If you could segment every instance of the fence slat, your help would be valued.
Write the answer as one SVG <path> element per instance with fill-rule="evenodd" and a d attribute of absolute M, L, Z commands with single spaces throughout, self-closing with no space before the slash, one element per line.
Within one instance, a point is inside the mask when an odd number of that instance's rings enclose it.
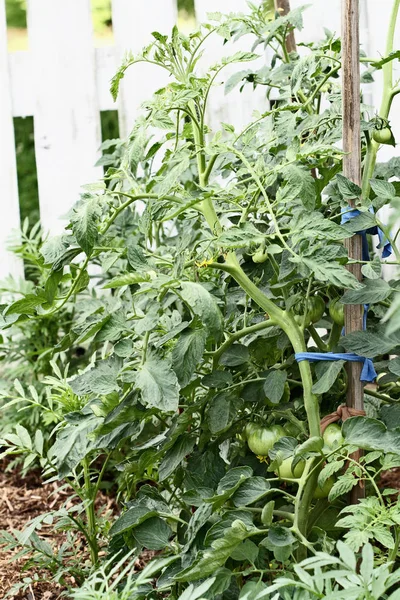
<path fill-rule="evenodd" d="M 0 280 L 11 273 L 17 277 L 23 276 L 23 266 L 21 261 L 11 253 L 6 250 L 9 237 L 12 229 L 19 229 L 20 223 L 17 177 L 14 132 L 13 124 L 7 46 L 6 17 L 4 0 L 0 0 L 0 122 L 0 178 L 2 190 L 0 229 Z"/>
<path fill-rule="evenodd" d="M 225 67 L 218 78 L 209 96 L 208 121 L 212 130 L 219 130 L 221 121 L 232 124 L 239 130 L 249 123 L 255 110 L 264 111 L 268 109 L 269 103 L 266 97 L 265 89 L 261 86 L 253 90 L 252 86 L 246 85 L 241 93 L 238 86 L 226 96 L 224 84 L 231 74 L 250 68 L 258 69 L 262 67 L 265 62 L 264 56 L 258 60 L 250 63 L 235 64 Z M 249 36 L 245 36 L 237 42 L 224 44 L 223 37 L 216 35 L 211 35 L 205 44 L 205 52 L 200 64 L 205 71 L 209 66 L 214 64 L 224 57 L 241 50 L 248 51 L 252 44 L 254 38 L 249 42 Z M 214 12 L 228 13 L 233 12 L 249 12 L 247 0 L 229 0 L 195 0 L 196 17 L 199 23 L 207 22 L 207 13 Z"/>
<path fill-rule="evenodd" d="M 151 32 L 156 31 L 169 34 L 176 21 L 176 0 L 145 0 L 138 2 L 130 0 L 112 0 L 113 27 L 118 59 L 119 64 L 128 50 L 137 53 L 146 45 L 152 41 Z M 151 97 L 155 90 L 163 86 L 169 80 L 163 70 L 156 66 L 142 64 L 138 64 L 128 70 L 121 84 L 118 104 L 120 119 L 120 135 L 124 136 L 129 134 L 137 117 L 139 108 L 142 102 Z"/>
<path fill-rule="evenodd" d="M 54 234 L 62 231 L 64 224 L 60 218 L 66 214 L 79 197 L 80 186 L 97 180 L 102 174 L 101 169 L 94 167 L 101 138 L 95 74 L 95 56 L 92 41 L 92 26 L 89 0 L 28 0 L 28 31 L 35 81 L 35 107 L 34 111 L 35 143 L 41 219 L 44 228 Z"/>

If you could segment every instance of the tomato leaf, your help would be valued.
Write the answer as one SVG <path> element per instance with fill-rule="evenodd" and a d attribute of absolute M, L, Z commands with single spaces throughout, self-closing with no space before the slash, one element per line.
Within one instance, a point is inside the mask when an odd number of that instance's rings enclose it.
<path fill-rule="evenodd" d="M 135 383 L 137 387 L 141 392 L 142 401 L 145 406 L 157 408 L 165 412 L 176 412 L 178 408 L 179 398 L 179 385 L 177 377 L 168 361 L 158 359 L 155 355 L 150 355 L 142 366 L 138 370 L 134 377 Z"/>

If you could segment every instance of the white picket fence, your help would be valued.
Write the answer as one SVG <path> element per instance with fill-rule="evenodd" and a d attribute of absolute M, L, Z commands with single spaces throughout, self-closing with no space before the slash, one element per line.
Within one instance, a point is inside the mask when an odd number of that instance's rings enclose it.
<path fill-rule="evenodd" d="M 79 197 L 80 186 L 101 178 L 101 167 L 94 167 L 101 142 L 100 111 L 118 109 L 120 133 L 123 137 L 130 132 L 140 105 L 164 81 L 162 72 L 156 67 L 141 65 L 129 70 L 122 84 L 119 100 L 115 105 L 109 92 L 109 82 L 127 50 L 138 51 L 151 40 L 151 31 L 169 32 L 177 17 L 176 0 L 112 0 L 112 16 L 115 45 L 95 48 L 93 42 L 90 0 L 27 0 L 29 51 L 7 53 L 6 38 L 5 0 L 0 0 L 0 173 L 2 206 L 0 224 L 0 279 L 10 273 L 22 276 L 22 266 L 6 248 L 11 231 L 20 225 L 13 117 L 33 116 L 41 221 L 44 228 L 54 234 L 60 233 L 65 223 L 62 218 Z M 213 91 L 210 119 L 212 124 L 221 121 L 233 122 L 238 126 L 246 122 L 255 108 L 266 110 L 266 103 L 261 90 L 253 94 L 249 88 L 243 95 L 237 92 L 225 97 L 220 86 Z M 368 56 L 384 55 L 385 34 L 393 0 L 361 0 L 361 42 Z M 299 41 L 319 40 L 324 28 L 340 32 L 340 0 L 312 0 L 305 14 L 305 29 L 295 37 Z M 196 0 L 196 13 L 199 21 L 204 21 L 208 11 L 229 11 L 246 10 L 246 0 Z M 379 107 L 380 101 L 380 77 L 368 87 L 366 102 Z M 206 56 L 212 62 L 229 51 L 215 38 Z M 392 122 L 395 135 L 400 141 L 400 117 L 399 104 L 394 105 Z M 293 9 L 307 2 L 291 0 Z M 382 160 L 392 153 L 392 149 L 382 151 Z M 395 38 L 400 48 L 400 24 Z"/>

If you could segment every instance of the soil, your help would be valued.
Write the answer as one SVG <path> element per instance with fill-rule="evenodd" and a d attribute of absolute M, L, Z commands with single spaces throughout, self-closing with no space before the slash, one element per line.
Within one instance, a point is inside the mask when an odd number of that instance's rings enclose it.
<path fill-rule="evenodd" d="M 71 503 L 72 490 L 56 482 L 44 485 L 40 478 L 39 472 L 31 471 L 24 479 L 18 470 L 7 472 L 7 463 L 0 463 L 0 530 L 10 531 L 14 529 L 22 530 L 31 519 L 43 513 L 56 510 L 67 503 L 67 508 Z M 0 546 L 0 599 L 5 598 L 12 588 L 26 578 L 35 578 L 39 581 L 30 584 L 25 591 L 21 590 L 14 592 L 7 596 L 7 600 L 57 600 L 65 589 L 51 580 L 48 572 L 33 568 L 24 571 L 23 567 L 28 557 L 23 557 L 16 560 L 12 560 L 17 551 L 7 551 Z M 55 548 L 59 548 L 65 540 L 65 534 L 54 532 L 52 525 L 44 525 L 40 531 L 40 537 L 44 539 Z M 112 499 L 102 496 L 99 500 L 99 504 L 115 511 L 116 505 Z M 86 553 L 85 544 L 82 544 L 82 560 L 86 559 Z M 75 585 L 72 577 L 67 584 Z"/>
<path fill-rule="evenodd" d="M 391 469 L 382 473 L 379 486 L 382 489 L 392 488 L 400 491 L 400 466 L 395 468 Z"/>
<path fill-rule="evenodd" d="M 33 471 L 23 478 L 18 470 L 7 471 L 7 464 L 0 462 L 0 530 L 10 531 L 14 529 L 23 530 L 29 520 L 45 512 L 56 510 L 66 503 L 71 502 L 71 490 L 57 482 L 43 485 L 39 472 Z M 12 588 L 26 578 L 35 578 L 39 580 L 31 584 L 24 590 L 19 590 L 6 597 L 10 600 L 58 600 L 66 589 L 50 580 L 49 572 L 33 568 L 23 571 L 23 566 L 26 561 L 26 557 L 12 560 L 17 551 L 6 551 L 0 547 L 0 599 L 5 598 Z M 400 490 L 400 468 L 394 468 L 383 473 L 380 482 L 381 489 L 388 488 L 394 488 Z M 54 547 L 59 547 L 65 540 L 64 534 L 55 532 L 50 525 L 42 528 L 40 535 Z M 99 498 L 99 503 L 117 513 L 117 507 L 112 499 L 103 496 Z M 143 554 L 135 565 L 139 571 L 146 563 L 156 553 L 148 552 L 149 556 Z M 72 577 L 68 584 L 74 585 Z M 86 559 L 83 552 L 82 559 Z"/>

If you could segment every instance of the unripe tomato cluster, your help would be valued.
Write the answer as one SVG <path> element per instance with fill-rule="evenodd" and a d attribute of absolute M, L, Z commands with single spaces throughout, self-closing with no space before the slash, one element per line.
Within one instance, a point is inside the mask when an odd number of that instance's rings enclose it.
<path fill-rule="evenodd" d="M 251 422 L 246 425 L 244 436 L 251 451 L 258 456 L 267 457 L 269 452 L 280 438 L 292 434 L 280 425 L 264 426 Z M 306 465 L 306 461 L 302 460 L 293 467 L 293 457 L 291 456 L 284 459 L 277 468 L 276 473 L 281 480 L 296 480 L 300 479 L 304 471 Z M 334 449 L 341 445 L 344 441 L 340 428 L 337 424 L 333 423 L 327 426 L 323 434 L 324 443 L 330 449 Z M 327 498 L 335 482 L 335 478 L 329 477 L 321 489 L 318 485 L 313 495 L 315 499 Z M 290 423 L 288 423 L 288 430 L 290 427 Z"/>

